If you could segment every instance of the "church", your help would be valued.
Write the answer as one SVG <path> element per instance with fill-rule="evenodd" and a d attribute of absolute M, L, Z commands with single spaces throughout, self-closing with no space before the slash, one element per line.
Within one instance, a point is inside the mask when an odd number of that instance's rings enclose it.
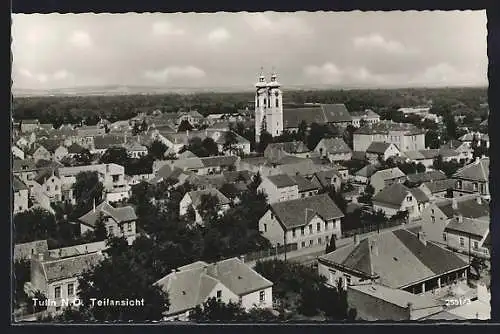
<path fill-rule="evenodd" d="M 276 73 L 272 73 L 269 83 L 261 72 L 258 81 L 255 85 L 256 89 L 255 102 L 255 134 L 256 142 L 260 141 L 261 132 L 265 131 L 274 137 L 280 136 L 285 131 L 294 132 L 298 131 L 299 124 L 303 121 L 309 126 L 313 123 L 322 125 L 327 124 L 344 127 L 352 123 L 352 118 L 344 104 L 313 104 L 315 105 L 296 108 L 283 108 L 283 94 L 278 81 Z"/>

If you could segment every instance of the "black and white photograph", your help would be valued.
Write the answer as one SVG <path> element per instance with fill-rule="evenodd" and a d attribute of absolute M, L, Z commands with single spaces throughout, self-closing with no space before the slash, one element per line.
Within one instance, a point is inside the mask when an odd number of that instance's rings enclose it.
<path fill-rule="evenodd" d="M 204 323 L 350 323 L 384 321 L 446 322 L 491 320 L 490 157 L 486 10 L 469 11 L 287 12 L 12 14 L 11 197 L 12 237 L 12 322 L 16 324 L 121 323 L 199 324 Z"/>

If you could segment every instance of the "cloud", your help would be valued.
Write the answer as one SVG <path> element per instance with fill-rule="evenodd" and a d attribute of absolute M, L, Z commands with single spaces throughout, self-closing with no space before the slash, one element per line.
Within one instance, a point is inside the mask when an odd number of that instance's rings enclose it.
<path fill-rule="evenodd" d="M 477 85 L 486 83 L 486 75 L 479 71 L 462 71 L 447 63 L 443 62 L 426 68 L 423 72 L 410 80 L 410 83 L 415 84 L 450 85 Z"/>
<path fill-rule="evenodd" d="M 342 79 L 343 73 L 336 65 L 330 62 L 327 62 L 321 66 L 309 65 L 304 68 L 304 72 L 306 76 L 311 77 L 317 78 L 321 83 L 328 84 L 333 84 L 340 83 Z"/>
<path fill-rule="evenodd" d="M 306 77 L 314 79 L 316 83 L 327 84 L 355 83 L 360 84 L 385 84 L 389 82 L 387 76 L 374 74 L 364 67 L 352 67 L 340 68 L 332 62 L 328 62 L 320 66 L 310 65 L 305 67 L 304 70 Z"/>
<path fill-rule="evenodd" d="M 213 43 L 219 43 L 223 42 L 227 40 L 231 37 L 230 33 L 224 28 L 217 28 L 209 33 L 208 38 L 209 41 Z"/>
<path fill-rule="evenodd" d="M 86 48 L 91 46 L 92 44 L 92 40 L 90 36 L 87 32 L 83 31 L 75 31 L 71 34 L 70 38 L 70 42 L 75 46 L 81 48 Z"/>
<path fill-rule="evenodd" d="M 17 71 L 21 76 L 30 80 L 40 83 L 46 83 L 50 81 L 59 81 L 71 78 L 74 76 L 66 70 L 59 70 L 51 74 L 44 73 L 40 72 L 41 73 L 35 73 L 25 68 L 21 68 Z"/>
<path fill-rule="evenodd" d="M 174 27 L 170 22 L 164 21 L 159 21 L 161 22 L 157 22 L 153 23 L 152 27 L 152 31 L 154 35 L 161 36 L 177 36 L 184 35 L 185 31 L 181 29 Z"/>
<path fill-rule="evenodd" d="M 416 50 L 407 47 L 398 41 L 385 39 L 382 35 L 373 33 L 367 36 L 361 36 L 353 38 L 353 45 L 357 48 L 373 49 L 377 49 L 382 50 L 388 53 L 402 54 L 405 53 L 415 53 Z"/>
<path fill-rule="evenodd" d="M 250 13 L 245 15 L 245 22 L 256 32 L 265 32 L 268 34 L 288 35 L 293 36 L 308 34 L 312 33 L 312 28 L 305 23 L 305 22 L 298 17 L 289 15 L 278 17 L 275 15 L 271 15 L 263 13 Z"/>
<path fill-rule="evenodd" d="M 160 82 L 167 82 L 171 80 L 182 79 L 200 79 L 206 76 L 206 74 L 203 70 L 193 66 L 188 66 L 182 67 L 170 66 L 172 67 L 167 67 L 161 70 L 155 71 L 145 71 L 144 76 L 149 79 Z"/>

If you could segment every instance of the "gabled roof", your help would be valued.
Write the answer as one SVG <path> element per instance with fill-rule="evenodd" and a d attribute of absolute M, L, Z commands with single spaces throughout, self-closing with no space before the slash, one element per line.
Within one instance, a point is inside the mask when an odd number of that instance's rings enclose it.
<path fill-rule="evenodd" d="M 290 176 L 295 182 L 295 183 L 298 187 L 298 191 L 301 192 L 309 191 L 318 189 L 318 186 L 314 184 L 310 181 L 301 175 Z"/>
<path fill-rule="evenodd" d="M 457 157 L 459 156 L 459 152 L 458 152 L 454 149 L 452 149 L 444 147 L 439 149 L 439 155 L 440 155 L 444 158 L 450 158 Z"/>
<path fill-rule="evenodd" d="M 128 222 L 136 220 L 137 218 L 135 211 L 131 206 L 119 207 L 115 208 L 105 201 L 94 208 L 78 219 L 88 226 L 95 227 L 100 214 L 103 213 L 105 217 L 110 217 L 119 224 L 124 222 Z"/>
<path fill-rule="evenodd" d="M 435 203 L 438 207 L 448 218 L 452 218 L 455 214 L 459 214 L 464 217 L 471 218 L 478 218 L 488 216 L 490 215 L 490 208 L 489 204 L 485 201 L 478 202 L 476 198 L 462 200 L 456 198 L 456 209 L 453 208 L 453 200 L 446 200 Z"/>
<path fill-rule="evenodd" d="M 354 112 L 350 112 L 351 117 L 354 118 L 366 119 L 375 118 L 380 118 L 380 116 L 372 110 L 371 109 L 367 109 L 363 111 Z"/>
<path fill-rule="evenodd" d="M 446 191 L 449 189 L 451 189 L 455 188 L 455 183 L 456 181 L 452 179 L 442 179 L 444 180 L 440 180 L 430 181 L 422 183 L 432 194 L 435 193 Z"/>
<path fill-rule="evenodd" d="M 55 169 L 49 168 L 46 168 L 39 170 L 37 174 L 34 179 L 35 181 L 41 185 L 43 185 L 47 179 L 48 179 L 53 175 L 57 175 L 57 171 Z"/>
<path fill-rule="evenodd" d="M 198 158 L 197 157 L 195 154 L 188 150 L 187 150 L 179 154 L 178 155 L 178 159 L 194 158 Z"/>
<path fill-rule="evenodd" d="M 304 120 L 309 127 L 313 123 L 321 124 L 325 124 L 326 120 L 324 115 L 322 109 L 318 107 L 309 107 L 305 108 L 283 108 L 283 124 L 284 128 L 298 128 L 301 122 Z"/>
<path fill-rule="evenodd" d="M 369 164 L 358 170 L 355 174 L 356 176 L 360 176 L 369 178 L 378 171 L 380 167 L 379 164 Z"/>
<path fill-rule="evenodd" d="M 310 151 L 307 147 L 304 142 L 300 141 L 293 141 L 291 142 L 271 143 L 267 145 L 266 149 L 264 150 L 266 151 L 274 149 L 279 149 L 291 154 L 304 153 L 306 153 Z"/>
<path fill-rule="evenodd" d="M 328 123 L 345 122 L 351 122 L 352 119 L 345 105 L 346 104 L 320 104 L 321 108 L 323 112 Z"/>
<path fill-rule="evenodd" d="M 345 216 L 342 212 L 327 194 L 318 195 L 287 201 L 279 202 L 271 204 L 271 209 L 274 213 L 282 225 L 287 229 L 303 226 L 308 224 L 310 220 L 316 215 L 320 216 L 322 219 L 327 220 L 340 218 Z"/>
<path fill-rule="evenodd" d="M 277 175 L 273 175 L 267 176 L 267 179 L 278 188 L 292 187 L 292 186 L 296 185 L 296 183 L 295 179 L 290 176 L 286 174 L 279 174 Z"/>
<path fill-rule="evenodd" d="M 446 143 L 440 146 L 441 149 L 447 148 L 448 149 L 457 149 L 464 143 L 458 140 L 453 139 L 451 140 L 450 140 Z"/>
<path fill-rule="evenodd" d="M 415 183 L 422 182 L 434 182 L 444 180 L 448 177 L 442 172 L 438 170 L 430 170 L 432 171 L 427 171 L 422 173 L 410 174 L 407 175 L 408 180 Z"/>
<path fill-rule="evenodd" d="M 475 161 L 459 169 L 453 176 L 453 178 L 471 180 L 471 181 L 488 182 L 489 180 L 489 168 L 490 158 L 483 158 Z"/>
<path fill-rule="evenodd" d="M 438 149 L 427 149 L 425 150 L 421 150 L 417 151 L 425 158 L 423 159 L 433 159 L 440 155 L 440 150 Z"/>
<path fill-rule="evenodd" d="M 429 197 L 420 189 L 418 188 L 411 188 L 410 191 L 417 201 L 419 203 L 425 203 L 430 201 Z"/>
<path fill-rule="evenodd" d="M 12 183 L 14 192 L 17 192 L 23 190 L 27 190 L 29 189 L 23 181 L 16 176 L 13 177 L 13 181 Z"/>
<path fill-rule="evenodd" d="M 176 314 L 191 309 L 204 302 L 215 287 L 220 283 L 237 296 L 243 296 L 253 292 L 271 287 L 273 283 L 263 277 L 250 267 L 237 258 L 231 258 L 222 261 L 210 264 L 200 261 L 182 267 L 159 280 L 154 284 L 160 287 L 169 294 L 170 307 L 167 314 Z"/>
<path fill-rule="evenodd" d="M 42 146 L 48 151 L 51 153 L 54 153 L 57 148 L 62 145 L 62 141 L 57 139 L 43 139 L 38 142 L 38 144 Z"/>
<path fill-rule="evenodd" d="M 103 259 L 103 255 L 97 251 L 96 253 L 92 253 L 59 259 L 42 262 L 43 270 L 47 282 L 50 283 L 66 279 L 79 277 L 83 272 L 92 268 L 98 264 Z"/>
<path fill-rule="evenodd" d="M 383 180 L 387 180 L 392 179 L 404 177 L 407 176 L 397 167 L 393 167 L 395 168 L 390 168 L 376 171 L 372 176 L 373 177 L 379 177 Z"/>
<path fill-rule="evenodd" d="M 218 205 L 225 205 L 230 203 L 231 201 L 224 195 L 218 190 L 213 188 L 209 188 L 204 190 L 192 191 L 188 193 L 191 199 L 192 203 L 194 207 L 198 207 L 201 204 L 203 196 L 210 195 L 216 198 L 218 202 Z"/>
<path fill-rule="evenodd" d="M 33 171 L 37 169 L 35 160 L 31 159 L 23 159 L 25 160 L 17 159 L 13 159 L 13 172 Z"/>
<path fill-rule="evenodd" d="M 367 149 L 366 151 L 367 153 L 371 153 L 384 154 L 387 150 L 392 144 L 390 143 L 381 142 L 373 141 Z"/>
<path fill-rule="evenodd" d="M 165 164 L 157 171 L 155 177 L 149 181 L 153 184 L 162 181 L 160 180 L 165 180 L 170 178 L 172 179 L 176 179 L 183 173 L 182 169 L 172 166 L 168 164 Z"/>
<path fill-rule="evenodd" d="M 98 136 L 94 137 L 94 148 L 97 149 L 107 149 L 113 146 L 120 146 L 124 144 L 124 138 L 120 136 L 110 135 L 105 135 L 101 136 Z"/>
<path fill-rule="evenodd" d="M 68 153 L 71 154 L 79 154 L 85 150 L 85 148 L 76 143 L 72 143 L 68 148 Z"/>
<path fill-rule="evenodd" d="M 317 145 L 317 146 L 322 145 L 324 145 L 326 152 L 334 154 L 337 153 L 351 153 L 352 151 L 342 138 L 323 138 Z"/>
<path fill-rule="evenodd" d="M 213 156 L 209 157 L 199 158 L 201 161 L 204 167 L 220 167 L 231 166 L 235 164 L 237 162 L 238 158 L 237 156 Z"/>
<path fill-rule="evenodd" d="M 386 187 L 379 192 L 373 196 L 372 201 L 378 203 L 386 205 L 391 205 L 399 208 L 406 197 L 410 193 L 411 193 L 409 188 L 400 183 L 395 183 L 387 187 Z"/>
<path fill-rule="evenodd" d="M 331 170 L 320 171 L 315 173 L 314 175 L 319 183 L 321 187 L 326 187 L 330 185 L 331 185 L 333 177 L 334 178 L 338 178 L 340 177 L 337 170 L 335 169 L 329 169 Z"/>
<path fill-rule="evenodd" d="M 489 232 L 489 226 L 490 222 L 484 220 L 474 219 L 463 217 L 461 223 L 458 217 L 457 218 L 451 219 L 445 228 L 445 232 L 459 232 L 475 236 L 482 238 Z"/>
<path fill-rule="evenodd" d="M 361 273 L 366 277 L 379 278 L 379 283 L 392 288 L 402 288 L 422 280 L 426 280 L 445 273 L 467 267 L 469 265 L 454 253 L 438 246 L 429 240 L 425 244 L 419 240 L 417 235 L 405 229 L 394 230 L 365 238 L 357 245 L 352 244 L 320 257 L 320 261 L 337 265 Z"/>
<path fill-rule="evenodd" d="M 406 135 L 413 135 L 424 134 L 425 130 L 416 127 L 415 125 L 407 123 L 395 123 L 391 121 L 381 121 L 374 124 L 368 124 L 357 129 L 354 133 L 357 134 L 386 134 L 392 131 L 402 132 Z"/>

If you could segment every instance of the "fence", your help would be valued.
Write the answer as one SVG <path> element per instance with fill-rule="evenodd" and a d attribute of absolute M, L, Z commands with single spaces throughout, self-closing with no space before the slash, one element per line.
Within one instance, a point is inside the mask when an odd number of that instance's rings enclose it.
<path fill-rule="evenodd" d="M 257 261 L 257 260 L 269 257 L 276 256 L 283 253 L 297 250 L 299 248 L 298 247 L 297 243 L 290 243 L 292 244 L 287 244 L 286 247 L 284 245 L 268 249 L 250 253 L 243 255 L 246 262 L 247 261 Z"/>
<path fill-rule="evenodd" d="M 378 224 L 363 224 L 362 227 L 350 230 L 343 231 L 342 235 L 343 237 L 344 238 L 351 237 L 355 235 L 363 234 L 376 231 L 390 228 L 401 225 L 406 222 L 404 219 L 400 219 L 402 220 L 391 220 L 385 221 L 377 225 Z"/>

